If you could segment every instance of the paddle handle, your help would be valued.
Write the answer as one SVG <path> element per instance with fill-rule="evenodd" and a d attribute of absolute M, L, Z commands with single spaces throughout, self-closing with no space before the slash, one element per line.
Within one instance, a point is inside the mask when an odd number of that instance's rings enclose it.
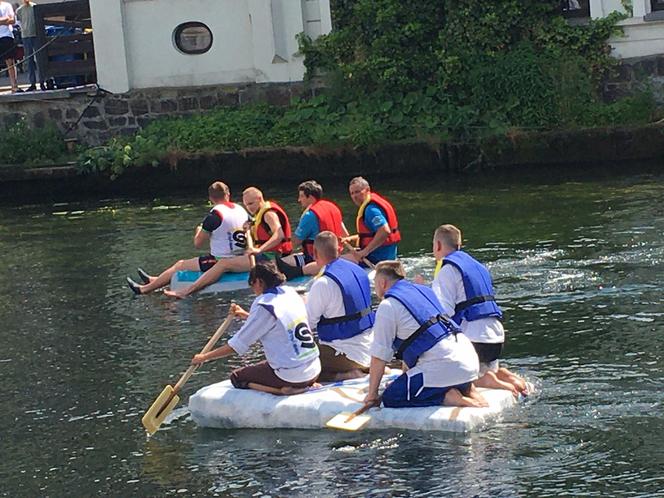
<path fill-rule="evenodd" d="M 229 312 L 227 317 L 207 343 L 200 354 L 204 354 L 211 350 L 230 325 L 233 318 L 233 314 Z M 175 393 L 179 392 L 184 385 L 189 379 L 200 365 L 191 365 L 185 372 L 173 389 Z"/>
<path fill-rule="evenodd" d="M 372 270 L 375 270 L 375 265 L 365 257 L 366 258 L 362 258 L 363 263 L 369 268 Z M 355 249 L 349 242 L 345 241 L 343 242 L 344 246 L 351 251 L 355 252 Z"/>
<path fill-rule="evenodd" d="M 247 229 L 246 233 L 247 249 L 252 250 L 250 249 L 254 249 L 254 245 L 253 238 L 251 234 L 251 229 Z M 253 253 L 249 256 L 250 264 L 250 268 L 254 268 L 256 265 L 256 257 Z"/>

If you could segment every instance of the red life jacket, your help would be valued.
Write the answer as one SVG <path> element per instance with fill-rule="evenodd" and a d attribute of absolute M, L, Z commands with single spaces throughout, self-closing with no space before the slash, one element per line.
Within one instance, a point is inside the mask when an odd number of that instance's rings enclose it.
<path fill-rule="evenodd" d="M 265 212 L 272 211 L 276 213 L 284 233 L 284 237 L 278 245 L 272 248 L 270 252 L 276 252 L 283 256 L 289 255 L 292 251 L 291 234 L 291 227 L 288 216 L 281 206 L 274 201 L 267 201 L 256 214 L 252 230 L 252 236 L 256 244 L 260 246 L 269 240 L 272 234 L 270 227 L 264 219 Z"/>
<path fill-rule="evenodd" d="M 319 233 L 325 231 L 331 231 L 340 238 L 343 236 L 342 225 L 343 222 L 341 210 L 336 204 L 328 200 L 320 199 L 307 208 L 316 215 L 319 223 Z M 313 258 L 313 239 L 302 240 L 303 253 Z"/>
<path fill-rule="evenodd" d="M 371 232 L 364 222 L 364 213 L 367 206 L 372 203 L 378 206 L 385 214 L 390 230 L 390 234 L 384 242 L 382 246 L 398 243 L 401 239 L 396 212 L 390 202 L 376 193 L 372 191 L 359 208 L 356 223 L 357 232 L 359 236 L 359 242 L 360 248 L 366 248 L 376 234 Z"/>

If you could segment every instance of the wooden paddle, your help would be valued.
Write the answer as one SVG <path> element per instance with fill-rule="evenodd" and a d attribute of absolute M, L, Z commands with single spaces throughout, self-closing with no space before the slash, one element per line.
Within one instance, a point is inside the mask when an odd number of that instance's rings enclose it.
<path fill-rule="evenodd" d="M 168 384 L 146 412 L 142 418 L 142 424 L 150 435 L 154 434 L 159 428 L 168 414 L 175 408 L 179 402 L 179 398 L 178 393 L 200 365 L 191 365 L 173 388 Z M 207 353 L 218 341 L 229 326 L 233 318 L 233 314 L 229 312 L 228 316 L 210 339 L 201 352 L 201 354 Z"/>
<path fill-rule="evenodd" d="M 366 258 L 362 258 L 362 261 L 366 266 L 372 270 L 375 270 L 375 265 L 365 257 Z M 355 252 L 355 248 L 348 242 L 344 240 L 344 246 L 352 252 Z"/>
<path fill-rule="evenodd" d="M 249 250 L 254 249 L 254 245 L 253 238 L 251 235 L 251 229 L 250 228 L 245 232 L 246 238 L 246 242 L 248 251 Z M 250 268 L 254 268 L 256 265 L 256 258 L 255 254 L 251 254 L 249 257 L 250 263 Z"/>
<path fill-rule="evenodd" d="M 338 414 L 326 423 L 326 427 L 350 431 L 357 431 L 366 425 L 372 417 L 369 415 L 364 415 L 365 412 L 371 408 L 376 406 L 380 406 L 381 400 L 380 396 L 373 404 L 365 404 L 364 406 L 352 413 L 344 412 Z"/>

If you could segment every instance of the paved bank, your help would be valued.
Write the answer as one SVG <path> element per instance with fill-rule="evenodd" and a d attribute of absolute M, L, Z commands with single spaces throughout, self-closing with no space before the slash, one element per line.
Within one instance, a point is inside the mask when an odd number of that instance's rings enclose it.
<path fill-rule="evenodd" d="M 625 163 L 651 161 L 657 169 L 664 163 L 664 122 L 640 127 L 576 130 L 534 133 L 516 133 L 485 139 L 480 142 L 459 144 L 422 142 L 387 144 L 372 150 L 359 151 L 348 148 L 293 147 L 274 149 L 256 149 L 208 154 L 196 154 L 170 158 L 157 167 L 133 168 L 114 181 L 101 174 L 79 174 L 74 165 L 27 168 L 19 166 L 0 166 L 0 193 L 4 202 L 10 203 L 35 198 L 68 198 L 93 195 L 162 194 L 190 188 L 202 188 L 218 178 L 233 184 L 296 182 L 310 178 L 345 181 L 353 175 L 361 174 L 371 177 L 414 177 L 442 173 L 468 175 L 484 171 L 525 171 L 584 167 L 621 168 Z"/>

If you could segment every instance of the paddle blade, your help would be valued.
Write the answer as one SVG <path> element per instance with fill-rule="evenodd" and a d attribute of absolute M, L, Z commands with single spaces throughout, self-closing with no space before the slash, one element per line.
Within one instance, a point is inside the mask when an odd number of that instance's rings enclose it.
<path fill-rule="evenodd" d="M 338 414 L 326 423 L 326 427 L 349 431 L 357 431 L 366 425 L 372 417 L 369 415 L 355 415 L 349 412 L 343 412 Z"/>
<path fill-rule="evenodd" d="M 168 414 L 172 412 L 172 411 L 179 402 L 179 396 L 176 395 L 172 386 L 168 384 L 146 412 L 142 418 L 142 423 L 143 425 L 150 435 L 154 434 L 159 428 Z"/>

